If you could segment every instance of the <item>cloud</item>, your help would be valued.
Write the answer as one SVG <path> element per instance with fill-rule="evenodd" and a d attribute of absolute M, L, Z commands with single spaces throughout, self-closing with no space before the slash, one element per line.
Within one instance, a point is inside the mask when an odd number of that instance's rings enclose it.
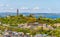
<path fill-rule="evenodd" d="M 41 9 L 39 7 L 35 7 L 33 8 L 34 10 Z"/>
<path fill-rule="evenodd" d="M 10 10 L 13 10 L 15 8 L 10 8 Z"/>
<path fill-rule="evenodd" d="M 29 9 L 26 7 L 21 7 L 20 9 L 24 10 L 25 9 Z"/>
<path fill-rule="evenodd" d="M 22 12 L 29 12 L 29 8 L 27 7 L 21 7 L 19 10 Z"/>
<path fill-rule="evenodd" d="M 4 6 L 4 4 L 0 4 L 0 6 Z"/>
<path fill-rule="evenodd" d="M 9 7 L 9 4 L 0 4 L 0 7 Z"/>
<path fill-rule="evenodd" d="M 59 12 L 60 12 L 60 9 L 50 8 L 41 8 L 37 6 L 32 8 L 30 7 L 31 8 L 25 7 L 23 7 L 19 8 L 19 11 L 22 12 L 31 12 L 29 13 L 34 12 L 39 12 L 42 13 L 40 12 L 47 13 L 56 12 L 54 13 Z M 6 7 L 1 7 L 0 9 L 0 13 L 1 11 L 4 12 L 2 11 L 9 12 L 16 12 L 16 9 L 18 8 L 9 7 L 9 4 L 1 4 L 0 6 L 4 6 Z"/>
<path fill-rule="evenodd" d="M 4 5 L 8 7 L 9 5 L 8 4 Z"/>
<path fill-rule="evenodd" d="M 41 8 L 37 6 L 32 8 L 22 7 L 21 6 L 20 11 L 25 12 L 48 12 L 52 10 L 50 8 L 44 9 L 46 8 Z"/>

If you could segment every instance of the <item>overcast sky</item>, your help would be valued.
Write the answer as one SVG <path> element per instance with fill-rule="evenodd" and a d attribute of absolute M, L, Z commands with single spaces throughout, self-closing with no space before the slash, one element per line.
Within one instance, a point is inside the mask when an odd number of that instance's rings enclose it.
<path fill-rule="evenodd" d="M 0 0 L 0 12 L 16 12 L 16 9 L 19 9 L 21 13 L 22 12 L 33 12 L 46 13 L 60 13 L 60 0 Z"/>

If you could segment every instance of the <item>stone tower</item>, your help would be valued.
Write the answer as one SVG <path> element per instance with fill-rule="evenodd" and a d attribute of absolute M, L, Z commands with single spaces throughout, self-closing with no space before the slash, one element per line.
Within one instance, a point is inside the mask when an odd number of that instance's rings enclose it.
<path fill-rule="evenodd" d="M 17 11 L 17 17 L 19 13 L 19 12 L 18 8 Z"/>

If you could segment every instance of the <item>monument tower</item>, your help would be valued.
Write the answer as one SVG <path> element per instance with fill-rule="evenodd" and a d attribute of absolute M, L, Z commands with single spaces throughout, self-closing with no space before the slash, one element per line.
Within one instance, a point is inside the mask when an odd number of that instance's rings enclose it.
<path fill-rule="evenodd" d="M 17 9 L 17 17 L 19 14 L 19 9 Z"/>

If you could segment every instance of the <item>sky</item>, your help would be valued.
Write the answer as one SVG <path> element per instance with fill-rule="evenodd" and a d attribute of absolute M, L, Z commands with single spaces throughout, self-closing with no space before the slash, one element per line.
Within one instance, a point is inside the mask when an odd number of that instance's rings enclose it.
<path fill-rule="evenodd" d="M 25 12 L 36 13 L 34 12 L 39 13 L 60 13 L 60 0 L 0 0 L 0 12 L 16 12 L 16 9 L 19 9 L 20 12 Z"/>

